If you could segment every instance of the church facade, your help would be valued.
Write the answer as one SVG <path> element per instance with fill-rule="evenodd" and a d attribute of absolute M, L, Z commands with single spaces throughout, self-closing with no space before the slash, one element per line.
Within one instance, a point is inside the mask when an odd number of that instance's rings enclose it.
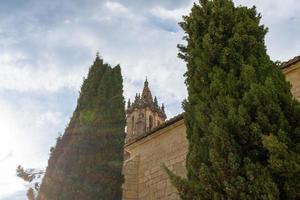
<path fill-rule="evenodd" d="M 300 101 L 300 56 L 298 56 L 288 61 L 283 63 L 281 67 L 283 72 L 285 76 L 287 81 L 291 83 L 292 86 L 291 91 L 295 98 L 299 101 Z"/>
<path fill-rule="evenodd" d="M 146 79 L 142 94 L 137 94 L 133 103 L 128 102 L 127 109 L 127 131 L 125 149 L 125 159 L 123 169 L 125 181 L 123 185 L 123 200 L 175 200 L 180 199 L 175 188 L 171 184 L 167 175 L 162 167 L 164 165 L 178 175 L 186 177 L 185 161 L 188 150 L 188 142 L 186 138 L 186 129 L 182 114 L 176 116 L 166 121 L 166 115 L 164 109 L 164 105 L 159 106 L 156 96 L 153 100 L 148 81 Z M 291 91 L 295 98 L 300 101 L 300 55 L 291 60 L 282 64 L 281 68 L 286 78 L 292 85 Z"/>

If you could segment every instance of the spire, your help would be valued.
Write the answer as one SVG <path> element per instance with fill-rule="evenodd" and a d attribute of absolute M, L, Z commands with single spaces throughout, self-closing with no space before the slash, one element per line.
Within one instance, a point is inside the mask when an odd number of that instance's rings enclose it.
<path fill-rule="evenodd" d="M 144 83 L 145 86 L 146 84 L 148 88 L 148 84 L 147 75 Z"/>
<path fill-rule="evenodd" d="M 135 97 L 133 101 L 133 102 L 128 101 L 127 112 L 127 113 L 131 113 L 135 111 L 136 110 L 140 110 L 144 108 L 150 108 L 151 111 L 158 114 L 164 121 L 166 119 L 166 115 L 164 109 L 164 105 L 160 106 L 159 107 L 158 101 L 156 95 L 153 100 L 153 98 L 151 92 L 149 88 L 149 83 L 147 78 L 146 76 L 143 89 L 142 94 L 138 93 L 136 93 Z"/>
<path fill-rule="evenodd" d="M 163 103 L 161 108 L 163 112 L 164 114 L 165 112 L 165 107 Z"/>
<path fill-rule="evenodd" d="M 135 97 L 135 101 L 137 101 L 138 97 L 138 93 L 136 93 Z"/>
<path fill-rule="evenodd" d="M 131 104 L 130 97 L 128 100 L 127 108 L 130 108 Z"/>
<path fill-rule="evenodd" d="M 154 102 L 154 104 L 157 108 L 158 104 L 157 97 L 155 95 Z"/>
<path fill-rule="evenodd" d="M 142 94 L 142 100 L 145 102 L 152 103 L 153 101 L 152 95 L 150 90 L 149 88 L 149 84 L 146 76 L 146 79 L 144 83 L 144 86 Z"/>

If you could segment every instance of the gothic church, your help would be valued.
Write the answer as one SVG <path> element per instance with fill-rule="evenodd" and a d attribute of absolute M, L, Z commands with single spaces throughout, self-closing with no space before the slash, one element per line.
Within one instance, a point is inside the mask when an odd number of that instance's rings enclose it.
<path fill-rule="evenodd" d="M 142 95 L 137 94 L 133 103 L 128 102 L 127 115 L 127 132 L 125 148 L 125 159 L 123 169 L 125 181 L 123 185 L 123 200 L 180 200 L 175 188 L 171 184 L 166 174 L 162 168 L 163 164 L 166 166 L 176 174 L 184 177 L 186 175 L 185 160 L 188 149 L 188 142 L 186 138 L 186 128 L 184 124 L 183 115 L 181 114 L 166 121 L 166 117 L 164 105 L 159 106 L 156 96 L 153 100 L 148 81 L 146 80 L 144 84 Z M 292 85 L 291 90 L 295 98 L 300 101 L 300 55 L 291 60 L 282 64 L 281 68 L 286 78 Z"/>

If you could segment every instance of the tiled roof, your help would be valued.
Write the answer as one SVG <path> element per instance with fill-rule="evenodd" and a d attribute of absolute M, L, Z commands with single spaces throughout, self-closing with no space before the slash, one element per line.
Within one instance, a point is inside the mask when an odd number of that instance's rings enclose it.
<path fill-rule="evenodd" d="M 182 114 L 179 114 L 171 118 L 159 126 L 156 127 L 150 131 L 147 132 L 139 137 L 134 139 L 135 140 L 132 140 L 126 144 L 124 145 L 126 146 L 130 145 L 148 136 L 153 134 L 154 133 L 171 125 L 183 119 L 183 117 L 184 113 L 180 113 Z"/>
<path fill-rule="evenodd" d="M 300 55 L 298 56 L 297 56 L 290 60 L 282 63 L 281 68 L 282 69 L 288 68 L 289 66 L 293 65 L 298 62 L 300 62 Z"/>

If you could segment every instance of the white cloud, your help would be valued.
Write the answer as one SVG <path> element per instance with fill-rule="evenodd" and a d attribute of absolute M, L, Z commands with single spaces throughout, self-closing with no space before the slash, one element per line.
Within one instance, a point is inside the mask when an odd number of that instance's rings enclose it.
<path fill-rule="evenodd" d="M 24 190 L 24 200 L 25 196 L 26 184 L 20 179 L 16 177 L 16 167 L 20 164 L 26 167 L 39 168 L 43 169 L 45 168 L 50 146 L 54 144 L 57 133 L 62 125 L 66 123 L 67 118 L 57 111 L 46 110 L 45 112 L 39 108 L 39 105 L 25 105 L 21 108 L 16 107 L 9 102 L 0 99 L 0 131 L 1 135 L 0 146 L 0 199 L 4 198 L 13 194 L 17 191 Z"/>
<path fill-rule="evenodd" d="M 135 11 L 140 12 L 145 12 L 145 10 L 151 9 L 158 6 L 163 7 L 167 9 L 174 9 L 184 7 L 192 2 L 191 0 L 162 0 L 164 1 L 158 0 L 120 0 L 116 0 L 114 1 L 121 2 L 122 2 L 122 4 L 130 8 Z"/>
<path fill-rule="evenodd" d="M 40 126 L 42 127 L 50 124 L 55 125 L 57 125 L 61 123 L 61 121 L 62 117 L 63 117 L 61 112 L 53 111 L 47 110 L 49 111 L 47 111 L 40 116 L 38 121 L 36 123 Z"/>
<path fill-rule="evenodd" d="M 17 164 L 22 164 L 28 167 L 42 167 L 46 164 L 49 148 L 54 142 L 58 132 L 64 128 L 73 109 L 69 102 L 76 102 L 75 95 L 71 97 L 64 93 L 61 97 L 54 96 L 68 88 L 67 91 L 78 91 L 83 78 L 92 62 L 98 49 L 105 61 L 114 65 L 120 63 L 124 77 L 124 91 L 126 98 L 134 98 L 136 92 L 141 92 L 145 78 L 147 75 L 153 95 L 158 96 L 160 102 L 165 102 L 168 117 L 178 114 L 181 110 L 181 102 L 186 96 L 186 89 L 183 74 L 186 70 L 185 64 L 178 58 L 176 45 L 182 42 L 183 33 L 177 25 L 177 21 L 181 21 L 181 16 L 188 14 L 192 1 L 180 0 L 140 0 L 126 0 L 104 1 L 91 0 L 89 4 L 83 1 L 57 0 L 45 2 L 33 0 L 27 5 L 33 9 L 23 8 L 20 4 L 8 8 L 6 12 L 0 8 L 0 16 L 4 13 L 5 17 L 0 23 L 0 129 L 1 136 L 0 145 L 0 174 L 0 199 L 9 194 L 24 188 L 22 182 L 15 177 L 14 171 Z M 271 28 L 267 36 L 267 46 L 272 59 L 286 60 L 300 53 L 299 27 L 300 19 L 299 15 L 300 4 L 299 0 L 287 0 L 283 3 L 279 0 L 270 1 L 252 0 L 235 0 L 236 3 L 250 6 L 255 4 L 263 16 L 262 22 Z M 18 99 L 17 104 L 11 99 Z M 26 96 L 26 101 L 20 101 Z"/>
<path fill-rule="evenodd" d="M 300 32 L 300 15 L 299 11 L 300 7 L 300 1 L 296 0 L 286 0 L 283 2 L 280 0 L 265 1 L 257 0 L 233 0 L 237 5 L 241 4 L 242 5 L 251 7 L 255 5 L 258 11 L 262 16 L 262 24 L 266 25 L 270 29 L 266 37 L 266 43 L 269 55 L 273 60 L 277 60 L 286 61 L 300 54 L 300 41 L 298 36 Z"/>
<path fill-rule="evenodd" d="M 275 24 L 279 22 L 277 21 L 281 21 L 288 20 L 290 17 L 299 15 L 300 3 L 298 0 L 285 0 L 283 4 L 283 0 L 271 0 L 273 1 L 261 0 L 234 0 L 237 5 L 243 5 L 251 7 L 255 5 L 256 6 L 258 10 L 262 15 L 264 20 L 269 24 Z"/>
<path fill-rule="evenodd" d="M 123 13 L 121 12 L 126 13 L 128 11 L 127 8 L 120 3 L 119 2 L 107 1 L 106 4 L 105 4 L 108 9 L 114 12 Z"/>
<path fill-rule="evenodd" d="M 0 131 L 1 135 L 0 146 L 0 160 L 1 158 L 0 167 L 0 178 L 1 176 L 0 183 L 0 199 L 12 194 L 16 191 L 24 189 L 22 182 L 18 180 L 18 179 L 15 175 L 15 171 L 17 164 L 15 159 L 16 145 L 18 138 L 16 138 L 19 131 L 15 122 L 13 114 L 9 111 L 4 103 L 0 101 L 0 111 L 1 109 L 0 118 Z M 11 155 L 9 157 L 6 155 Z"/>
<path fill-rule="evenodd" d="M 22 54 L 16 55 L 18 56 L 6 53 L 1 55 L 0 56 L 0 68 L 1 66 L 0 75 L 0 90 L 7 90 L 30 91 L 45 91 L 54 92 L 59 90 L 63 88 L 70 88 L 77 89 L 81 82 L 80 78 L 83 76 L 78 73 L 72 73 L 68 74 L 64 73 L 51 63 L 47 63 L 42 66 L 42 68 L 37 66 L 33 67 L 25 63 L 20 66 L 19 61 L 27 59 Z"/>
<path fill-rule="evenodd" d="M 168 19 L 178 21 L 176 22 L 182 21 L 182 16 L 188 12 L 190 8 L 190 6 L 183 8 L 172 9 L 174 10 L 167 9 L 163 7 L 156 7 L 151 10 L 151 12 L 153 15 L 158 17 L 162 19 Z"/>

